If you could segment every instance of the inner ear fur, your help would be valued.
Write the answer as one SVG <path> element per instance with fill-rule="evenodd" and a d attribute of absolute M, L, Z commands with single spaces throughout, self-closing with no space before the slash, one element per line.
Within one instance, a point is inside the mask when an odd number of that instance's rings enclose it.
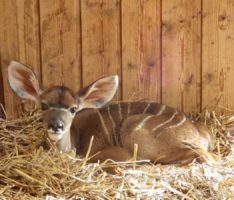
<path fill-rule="evenodd" d="M 110 76 L 102 78 L 94 82 L 88 86 L 78 92 L 80 99 L 81 108 L 98 108 L 102 107 L 108 103 L 110 101 L 111 101 L 115 94 L 117 90 L 118 86 L 118 76 L 114 75 L 116 76 Z"/>
<path fill-rule="evenodd" d="M 38 101 L 39 97 L 39 96 L 42 92 L 39 82 L 36 76 L 31 69 L 21 63 L 14 61 L 12 61 L 8 67 L 8 78 L 10 86 L 15 93 L 22 98 L 29 99 L 34 101 Z"/>

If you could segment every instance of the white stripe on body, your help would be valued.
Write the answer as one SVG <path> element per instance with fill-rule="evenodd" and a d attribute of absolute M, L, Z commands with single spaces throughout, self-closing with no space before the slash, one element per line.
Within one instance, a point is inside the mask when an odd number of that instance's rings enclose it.
<path fill-rule="evenodd" d="M 174 113 L 169 119 L 162 123 L 153 128 L 153 131 L 155 131 L 161 127 L 165 125 L 171 121 L 172 121 L 175 116 L 178 112 L 177 111 L 175 112 Z"/>
<path fill-rule="evenodd" d="M 170 126 L 167 128 L 176 128 L 180 126 L 186 121 L 186 118 L 183 114 L 183 119 L 178 123 Z"/>
<path fill-rule="evenodd" d="M 109 142 L 111 142 L 110 137 L 110 135 L 104 121 L 103 117 L 99 111 L 100 110 L 96 110 L 101 122 L 103 128 L 105 133 L 109 140 Z"/>
<path fill-rule="evenodd" d="M 159 111 L 156 115 L 157 116 L 161 115 L 164 111 L 166 107 L 165 105 L 162 105 L 160 110 Z"/>
<path fill-rule="evenodd" d="M 120 103 L 118 103 L 118 110 L 120 118 L 120 120 L 121 122 L 123 118 L 122 115 L 122 111 Z"/>
<path fill-rule="evenodd" d="M 140 122 L 140 124 L 135 127 L 134 131 L 138 131 L 138 130 L 143 128 L 146 123 L 150 118 L 154 117 L 154 115 L 150 115 L 146 117 Z"/>
<path fill-rule="evenodd" d="M 151 103 L 148 103 L 143 112 L 144 115 L 150 106 L 151 104 Z"/>
<path fill-rule="evenodd" d="M 110 120 L 112 124 L 113 132 L 113 134 L 116 138 L 115 134 L 116 128 L 115 122 L 110 112 L 110 108 L 108 105 L 107 109 L 108 115 Z M 114 139 L 117 141 L 117 138 Z"/>
<path fill-rule="evenodd" d="M 127 116 L 130 114 L 131 108 L 131 103 L 129 101 L 128 105 Z"/>

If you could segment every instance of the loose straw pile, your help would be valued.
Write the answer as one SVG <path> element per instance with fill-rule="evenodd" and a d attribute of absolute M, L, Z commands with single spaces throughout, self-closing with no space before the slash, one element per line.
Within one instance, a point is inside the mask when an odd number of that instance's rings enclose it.
<path fill-rule="evenodd" d="M 234 130 L 234 114 L 216 116 L 216 112 L 207 112 L 203 116 L 203 120 L 212 132 L 216 139 L 215 148 L 215 152 L 219 158 L 217 162 L 213 164 L 204 163 L 200 164 L 195 162 L 187 166 L 181 167 L 170 165 L 154 165 L 149 163 L 141 164 L 133 160 L 128 162 L 118 163 L 111 162 L 91 164 L 87 163 L 87 158 L 81 159 L 74 156 L 75 152 L 63 153 L 59 153 L 54 147 L 49 150 L 44 150 L 41 146 L 43 139 L 44 131 L 38 114 L 15 120 L 0 120 L 0 199 L 46 199 L 50 200 L 59 199 L 190 199 L 234 199 L 234 135 L 232 131 Z M 109 174 L 101 169 L 109 165 L 114 166 L 117 172 L 115 175 Z M 136 145 L 133 158 L 137 156 L 137 146 Z"/>

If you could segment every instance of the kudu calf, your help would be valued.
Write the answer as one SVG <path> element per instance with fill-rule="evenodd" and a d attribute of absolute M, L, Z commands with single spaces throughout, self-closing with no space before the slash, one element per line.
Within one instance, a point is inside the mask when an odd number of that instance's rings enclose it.
<path fill-rule="evenodd" d="M 62 86 L 57 86 L 44 90 L 40 86 L 39 82 L 33 72 L 27 67 L 17 62 L 12 61 L 8 69 L 8 76 L 10 85 L 13 91 L 19 96 L 23 98 L 30 99 L 40 104 L 43 111 L 43 119 L 47 132 L 48 138 L 56 143 L 59 150 L 66 151 L 75 148 L 77 153 L 82 156 L 86 154 L 90 141 L 91 137 L 94 136 L 91 154 L 99 153 L 92 161 L 111 159 L 118 161 L 123 161 L 128 159 L 132 156 L 134 144 L 138 144 L 138 159 L 148 159 L 154 162 L 166 164 L 178 163 L 181 164 L 190 162 L 194 159 L 199 158 L 207 160 L 214 159 L 208 151 L 212 146 L 213 143 L 211 135 L 204 126 L 195 123 L 188 119 L 185 114 L 175 109 L 165 105 L 153 102 L 123 102 L 107 105 L 111 100 L 115 94 L 118 86 L 118 76 L 111 76 L 100 79 L 78 92 L 74 92 L 69 88 Z"/>

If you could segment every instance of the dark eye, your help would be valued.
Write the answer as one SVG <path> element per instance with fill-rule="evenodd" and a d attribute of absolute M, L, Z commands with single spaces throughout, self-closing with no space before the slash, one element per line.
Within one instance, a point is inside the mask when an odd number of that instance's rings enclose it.
<path fill-rule="evenodd" d="M 43 110 L 44 111 L 49 109 L 49 105 L 46 103 L 42 102 L 41 105 L 41 110 Z"/>
<path fill-rule="evenodd" d="M 74 114 L 78 111 L 78 107 L 74 106 L 74 107 L 69 108 L 70 112 L 73 114 Z"/>

